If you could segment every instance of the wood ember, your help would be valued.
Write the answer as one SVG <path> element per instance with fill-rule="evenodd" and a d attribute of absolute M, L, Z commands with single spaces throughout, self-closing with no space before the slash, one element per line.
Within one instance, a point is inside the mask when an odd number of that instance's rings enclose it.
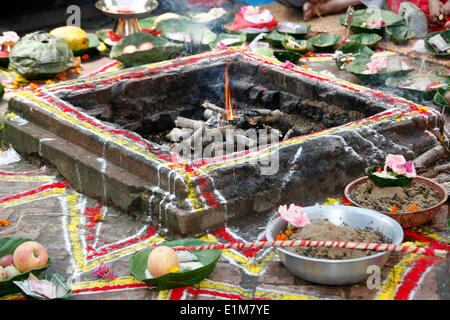
<path fill-rule="evenodd" d="M 207 155 L 214 156 L 223 154 L 220 150 L 227 152 L 241 151 L 243 149 L 250 149 L 258 146 L 258 140 L 261 146 L 280 141 L 283 136 L 279 130 L 271 127 L 270 125 L 285 115 L 280 110 L 260 109 L 251 109 L 233 110 L 233 120 L 226 120 L 227 112 L 224 108 L 219 107 L 209 101 L 205 101 L 202 105 L 204 109 L 203 116 L 204 120 L 196 120 L 178 116 L 175 120 L 176 127 L 165 137 L 172 142 L 171 150 L 176 151 L 183 155 L 187 156 L 188 151 L 198 153 L 200 146 L 203 151 L 203 155 Z M 267 131 L 259 131 L 265 129 Z"/>

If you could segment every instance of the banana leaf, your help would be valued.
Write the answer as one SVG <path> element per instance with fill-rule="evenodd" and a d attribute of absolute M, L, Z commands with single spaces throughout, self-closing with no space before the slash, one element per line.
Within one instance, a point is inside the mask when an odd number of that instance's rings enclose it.
<path fill-rule="evenodd" d="M 414 31 L 408 27 L 406 26 L 400 25 L 398 26 L 390 26 L 385 28 L 386 38 L 390 41 L 394 42 L 394 43 L 402 45 L 407 43 L 409 39 L 413 38 L 415 35 Z"/>
<path fill-rule="evenodd" d="M 186 17 L 181 17 L 176 19 L 170 19 L 164 20 L 159 22 L 157 26 L 157 30 L 162 31 L 161 36 L 172 41 L 181 42 L 193 43 L 195 45 L 208 45 L 216 39 L 217 35 L 207 28 L 201 24 L 194 21 Z"/>
<path fill-rule="evenodd" d="M 349 35 L 349 40 L 353 43 L 361 45 L 370 47 L 371 48 L 375 46 L 382 38 L 381 36 L 375 33 L 360 33 L 358 34 L 354 34 L 350 36 Z"/>
<path fill-rule="evenodd" d="M 428 42 L 429 39 L 438 34 L 440 34 L 447 43 L 449 43 L 450 39 L 450 29 L 446 29 L 446 30 L 435 32 L 428 34 L 424 41 L 426 51 L 430 54 L 440 57 L 446 57 L 450 56 L 450 52 L 440 52 L 442 53 L 436 52 L 436 51 Z"/>
<path fill-rule="evenodd" d="M 49 257 L 47 265 L 40 268 L 33 269 L 19 274 L 11 278 L 1 281 L 0 282 L 0 296 L 4 296 L 9 294 L 18 293 L 22 291 L 12 282 L 14 281 L 25 281 L 28 277 L 29 273 L 33 273 L 36 276 L 49 267 L 53 263 Z M 16 237 L 9 237 L 5 238 L 0 238 L 0 257 L 14 253 L 15 249 L 21 244 L 28 241 L 33 241 L 32 239 Z"/>
<path fill-rule="evenodd" d="M 320 34 L 315 36 L 310 39 L 309 40 L 313 47 L 318 51 L 326 51 L 330 50 L 336 46 L 341 40 L 342 38 L 340 35 L 336 34 Z"/>
<path fill-rule="evenodd" d="M 393 77 L 387 79 L 385 83 L 386 87 L 396 88 L 404 91 L 405 95 L 404 97 L 413 100 L 418 99 L 422 99 L 431 100 L 437 91 L 437 89 L 430 88 L 428 84 L 443 84 L 447 85 L 447 81 L 446 78 L 439 77 L 432 75 L 426 75 L 420 76 L 415 75 L 411 76 L 407 76 Z"/>
<path fill-rule="evenodd" d="M 91 52 L 96 51 L 97 47 L 99 46 L 101 42 L 99 38 L 96 34 L 92 33 L 87 33 L 89 40 L 89 44 L 88 48 L 77 50 L 73 50 L 74 57 L 75 56 L 80 56 Z"/>
<path fill-rule="evenodd" d="M 276 28 L 278 32 L 283 34 L 287 34 L 297 39 L 303 39 L 311 30 L 311 25 L 307 23 L 301 23 L 295 24 L 288 22 L 282 22 L 278 23 L 277 28 Z"/>
<path fill-rule="evenodd" d="M 192 270 L 184 270 L 174 273 L 170 273 L 157 278 L 147 278 L 145 271 L 147 268 L 147 260 L 152 248 L 148 248 L 134 254 L 129 261 L 130 273 L 139 280 L 151 285 L 156 286 L 156 290 L 165 290 L 180 287 L 193 285 L 199 282 L 205 278 L 210 274 L 221 255 L 222 250 L 220 250 L 188 251 L 197 257 L 198 261 L 204 265 L 203 267 Z M 182 240 L 168 241 L 158 244 L 162 246 L 174 247 L 179 246 L 196 246 L 200 245 L 211 244 L 211 242 L 188 238 Z"/>
<path fill-rule="evenodd" d="M 378 186 L 383 187 L 387 187 L 398 186 L 403 187 L 407 185 L 412 179 L 405 176 L 398 176 L 398 178 L 394 179 L 385 178 L 372 174 L 379 168 L 383 169 L 384 168 L 377 166 L 370 166 L 365 169 L 366 174 L 369 178 L 371 180 Z"/>
<path fill-rule="evenodd" d="M 278 60 L 282 62 L 289 61 L 295 64 L 301 58 L 301 54 L 297 52 L 288 50 L 274 50 L 274 55 Z"/>
<path fill-rule="evenodd" d="M 311 44 L 308 40 L 298 40 L 290 36 L 288 36 L 285 40 L 281 41 L 284 48 L 288 50 L 297 52 L 302 54 L 312 50 L 313 48 Z M 291 43 L 295 43 L 299 47 L 295 47 L 291 46 Z"/>
<path fill-rule="evenodd" d="M 282 48 L 283 47 L 282 42 L 285 38 L 286 37 L 284 34 L 280 33 L 275 29 L 273 31 L 263 37 L 274 47 L 278 48 Z"/>
<path fill-rule="evenodd" d="M 170 59 L 176 54 L 180 52 L 182 48 L 182 44 L 171 42 L 164 38 L 147 33 L 141 33 L 134 33 L 122 38 L 112 49 L 110 53 L 110 58 L 115 59 L 121 62 L 126 66 L 138 66 L 144 64 L 152 63 Z M 122 51 L 127 45 L 135 45 L 136 47 L 145 42 L 150 42 L 155 46 L 151 50 L 139 51 L 129 54 L 123 54 Z"/>
<path fill-rule="evenodd" d="M 350 27 L 353 31 L 359 33 L 363 32 L 370 33 L 381 33 L 382 27 L 394 25 L 399 23 L 403 21 L 403 17 L 389 10 L 373 8 L 364 9 L 356 10 L 353 15 L 353 21 Z M 346 26 L 347 12 L 338 19 L 342 26 Z"/>
<path fill-rule="evenodd" d="M 217 38 L 212 42 L 209 44 L 210 48 L 214 50 L 220 42 L 223 42 L 225 45 L 230 46 L 239 46 L 246 42 L 246 38 L 245 34 L 234 34 L 220 33 L 222 34 L 218 34 Z"/>
<path fill-rule="evenodd" d="M 4 88 L 2 84 L 0 84 L 0 101 L 3 97 L 4 93 Z"/>
<path fill-rule="evenodd" d="M 4 51 L 0 50 L 0 67 L 7 68 L 8 68 L 9 62 L 9 52 Z"/>

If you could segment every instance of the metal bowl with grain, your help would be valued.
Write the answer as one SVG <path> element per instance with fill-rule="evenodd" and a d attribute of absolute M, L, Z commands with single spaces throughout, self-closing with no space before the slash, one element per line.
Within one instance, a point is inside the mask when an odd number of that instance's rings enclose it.
<path fill-rule="evenodd" d="M 282 247 L 277 247 L 276 249 L 283 264 L 291 273 L 305 280 L 319 284 L 330 285 L 342 285 L 358 283 L 367 279 L 371 273 L 367 271 L 369 267 L 375 265 L 381 268 L 387 260 L 389 256 L 390 252 L 380 252 L 361 258 L 340 260 L 322 259 L 311 258 L 294 253 Z M 318 220 L 327 220 L 336 225 L 361 229 L 370 228 L 381 233 L 388 239 L 390 243 L 398 245 L 403 241 L 404 234 L 401 226 L 393 219 L 376 211 L 362 208 L 342 205 L 319 205 L 317 206 L 304 207 L 303 210 L 308 216 L 311 221 Z M 286 230 L 288 223 L 279 217 L 270 222 L 266 229 L 266 237 L 268 241 L 274 241 L 276 236 Z M 322 239 L 325 240 L 334 240 L 332 239 Z"/>

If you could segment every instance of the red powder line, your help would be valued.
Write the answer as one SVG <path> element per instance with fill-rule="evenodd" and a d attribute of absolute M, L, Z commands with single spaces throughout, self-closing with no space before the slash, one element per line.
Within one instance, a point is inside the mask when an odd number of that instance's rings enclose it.
<path fill-rule="evenodd" d="M 408 300 L 412 291 L 418 284 L 424 272 L 430 267 L 438 261 L 437 259 L 429 258 L 419 258 L 414 264 L 412 268 L 404 277 L 400 284 L 394 297 L 394 300 Z"/>
<path fill-rule="evenodd" d="M 28 176 L 32 175 L 36 173 L 44 173 L 45 171 L 41 169 L 38 169 L 38 170 L 27 172 L 19 173 L 15 173 L 0 171 L 0 175 L 5 176 Z"/>
<path fill-rule="evenodd" d="M 101 292 L 113 290 L 127 289 L 142 288 L 153 288 L 153 286 L 143 283 L 133 283 L 135 284 L 114 285 L 110 285 L 99 287 L 86 288 L 74 290 L 71 292 L 74 294 L 78 294 L 88 292 Z"/>
<path fill-rule="evenodd" d="M 202 289 L 195 289 L 188 287 L 190 288 L 187 288 L 189 294 L 194 295 L 192 296 L 207 295 L 212 295 L 212 296 L 225 298 L 231 300 L 246 300 L 240 296 L 236 294 L 224 293 L 210 290 Z M 173 300 L 175 299 L 170 299 Z"/>
<path fill-rule="evenodd" d="M 0 203 L 4 203 L 12 200 L 16 200 L 24 197 L 34 195 L 40 193 L 49 189 L 61 188 L 64 189 L 68 183 L 69 182 L 57 182 L 55 183 L 49 184 L 30 190 L 23 193 L 17 194 L 6 198 L 0 199 Z"/>

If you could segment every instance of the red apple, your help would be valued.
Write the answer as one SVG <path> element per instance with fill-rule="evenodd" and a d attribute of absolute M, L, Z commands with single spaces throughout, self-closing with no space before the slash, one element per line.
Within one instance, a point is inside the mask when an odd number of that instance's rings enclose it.
<path fill-rule="evenodd" d="M 142 43 L 139 47 L 139 51 L 152 50 L 150 49 L 154 48 L 154 46 L 151 42 L 146 42 Z"/>
<path fill-rule="evenodd" d="M 18 246 L 15 250 L 13 255 L 14 265 L 20 272 L 23 272 L 45 266 L 48 262 L 48 255 L 46 249 L 39 243 L 35 241 L 27 241 Z"/>
<path fill-rule="evenodd" d="M 2 269 L 4 268 L 0 266 L 0 281 L 2 281 L 6 279 L 6 273 L 4 269 Z"/>
<path fill-rule="evenodd" d="M 5 268 L 6 267 L 12 265 L 13 265 L 13 255 L 11 254 L 3 256 L 0 260 L 0 266 Z"/>
<path fill-rule="evenodd" d="M 20 274 L 20 271 L 15 267 L 11 265 L 4 268 L 4 270 L 6 274 L 6 279 L 9 279 L 15 276 Z"/>
<path fill-rule="evenodd" d="M 132 45 L 127 45 L 129 46 L 125 46 L 122 51 L 123 54 L 130 54 L 135 52 L 139 50 L 138 49 L 136 46 Z"/>

